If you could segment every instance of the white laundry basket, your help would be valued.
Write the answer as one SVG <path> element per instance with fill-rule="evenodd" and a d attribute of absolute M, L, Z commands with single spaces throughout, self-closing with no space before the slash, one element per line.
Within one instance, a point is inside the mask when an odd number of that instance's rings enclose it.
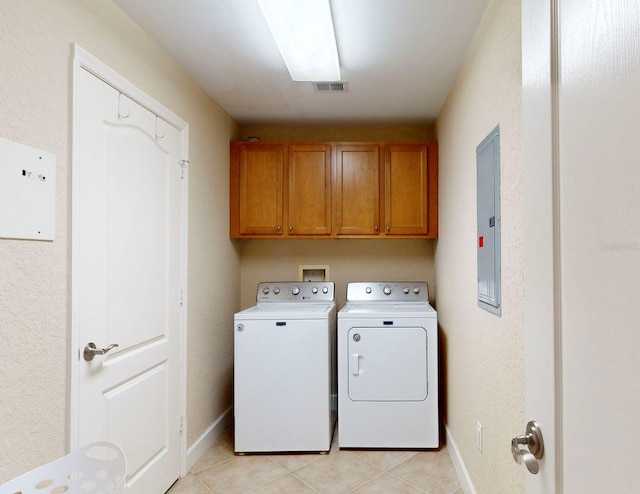
<path fill-rule="evenodd" d="M 105 494 L 122 493 L 127 469 L 126 457 L 123 451 L 116 443 L 104 441 L 89 444 L 76 450 L 71 453 L 52 462 L 25 473 L 0 486 L 0 494 Z"/>

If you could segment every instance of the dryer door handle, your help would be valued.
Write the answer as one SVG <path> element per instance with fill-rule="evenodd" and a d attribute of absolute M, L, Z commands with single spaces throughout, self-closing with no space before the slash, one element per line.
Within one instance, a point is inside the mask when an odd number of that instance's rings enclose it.
<path fill-rule="evenodd" d="M 353 353 L 351 356 L 351 365 L 352 373 L 355 377 L 356 376 L 360 375 L 360 369 L 359 365 L 360 359 L 363 356 L 357 353 Z"/>

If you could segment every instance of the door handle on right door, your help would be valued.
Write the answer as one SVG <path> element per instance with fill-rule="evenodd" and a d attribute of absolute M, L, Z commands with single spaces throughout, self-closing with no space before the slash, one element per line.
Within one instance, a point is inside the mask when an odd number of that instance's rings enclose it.
<path fill-rule="evenodd" d="M 511 449 L 514 460 L 519 464 L 523 462 L 530 473 L 535 474 L 539 473 L 539 464 L 537 460 L 541 459 L 544 455 L 544 444 L 542 434 L 539 425 L 534 421 L 528 422 L 525 435 L 513 437 L 511 444 Z M 525 445 L 529 450 L 520 449 L 519 445 Z"/>

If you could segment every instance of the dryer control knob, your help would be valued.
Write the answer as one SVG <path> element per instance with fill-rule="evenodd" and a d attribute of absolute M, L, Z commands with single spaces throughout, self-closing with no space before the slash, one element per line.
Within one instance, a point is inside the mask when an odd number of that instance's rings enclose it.
<path fill-rule="evenodd" d="M 292 294 L 295 296 L 299 294 L 300 293 L 300 289 L 299 288 L 294 286 L 292 289 Z"/>
<path fill-rule="evenodd" d="M 323 294 L 327 294 L 329 290 L 328 287 L 327 288 L 326 286 L 322 288 L 322 292 Z"/>
<path fill-rule="evenodd" d="M 280 292 L 280 290 L 277 286 L 273 291 L 275 295 L 278 295 Z"/>
<path fill-rule="evenodd" d="M 408 287 L 406 287 L 403 289 L 403 293 L 405 294 L 409 294 L 410 291 Z"/>
<path fill-rule="evenodd" d="M 264 287 L 263 290 L 263 294 L 265 294 L 265 295 L 269 293 L 269 289 L 268 287 Z"/>
<path fill-rule="evenodd" d="M 419 294 L 420 293 L 420 289 L 419 287 L 415 287 L 413 291 L 414 291 L 415 294 Z"/>
<path fill-rule="evenodd" d="M 319 293 L 318 292 L 318 288 L 317 287 L 313 287 L 312 289 L 312 293 L 315 294 Z"/>
<path fill-rule="evenodd" d="M 370 294 L 372 291 L 371 287 L 366 287 L 366 290 L 365 290 L 367 294 Z"/>
<path fill-rule="evenodd" d="M 391 287 L 387 285 L 383 289 L 383 293 L 386 295 L 390 295 L 392 290 L 391 291 Z"/>

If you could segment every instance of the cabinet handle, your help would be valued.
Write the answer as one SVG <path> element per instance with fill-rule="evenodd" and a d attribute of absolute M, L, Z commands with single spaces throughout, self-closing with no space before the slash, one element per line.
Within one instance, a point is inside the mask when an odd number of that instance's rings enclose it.
<path fill-rule="evenodd" d="M 390 226 L 387 226 L 386 229 L 387 232 L 390 232 Z"/>
<path fill-rule="evenodd" d="M 375 225 L 374 227 L 374 231 L 378 232 L 379 228 L 378 229 L 378 225 Z"/>
<path fill-rule="evenodd" d="M 281 226 L 279 225 L 278 224 L 276 228 L 278 232 L 281 231 Z"/>
<path fill-rule="evenodd" d="M 293 230 L 293 226 L 289 226 L 289 232 L 292 232 Z"/>

